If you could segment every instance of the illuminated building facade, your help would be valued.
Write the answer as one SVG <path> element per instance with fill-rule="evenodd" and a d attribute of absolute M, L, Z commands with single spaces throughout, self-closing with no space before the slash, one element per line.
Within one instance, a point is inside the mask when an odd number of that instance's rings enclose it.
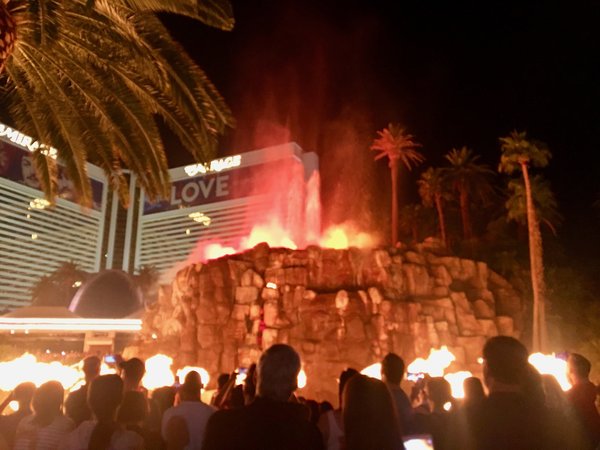
<path fill-rule="evenodd" d="M 306 228 L 307 181 L 318 172 L 318 159 L 314 153 L 304 153 L 295 142 L 213 161 L 209 164 L 180 167 L 170 171 L 172 183 L 170 199 L 153 203 L 145 199 L 142 191 L 139 204 L 132 208 L 133 220 L 128 221 L 132 228 L 128 232 L 133 244 L 127 247 L 136 249 L 132 260 L 124 260 L 124 266 L 133 269 L 145 266 L 153 266 L 165 274 L 179 263 L 185 262 L 195 252 L 211 244 L 235 248 L 242 238 L 247 237 L 254 225 L 275 220 L 294 237 L 299 238 Z"/>
<path fill-rule="evenodd" d="M 70 260 L 75 261 L 86 271 L 99 271 L 102 263 L 102 248 L 105 229 L 108 191 L 107 181 L 101 170 L 96 166 L 88 165 L 88 172 L 91 179 L 93 195 L 93 207 L 87 211 L 74 202 L 74 192 L 63 168 L 59 165 L 58 199 L 52 208 L 44 198 L 33 165 L 32 152 L 43 147 L 31 138 L 0 123 L 0 309 L 12 309 L 29 304 L 31 297 L 31 288 L 40 277 L 53 271 L 62 263 Z M 48 155 L 55 157 L 56 150 L 48 147 Z"/>
<path fill-rule="evenodd" d="M 130 208 L 122 209 L 115 194 L 110 192 L 107 180 L 100 168 L 88 163 L 88 172 L 92 181 L 93 207 L 85 210 L 76 203 L 72 187 L 59 165 L 59 197 L 52 208 L 45 201 L 32 165 L 31 152 L 40 149 L 55 158 L 56 151 L 0 123 L 0 310 L 9 310 L 28 305 L 31 300 L 31 288 L 44 275 L 51 273 L 64 262 L 73 261 L 88 273 L 114 267 L 132 274 L 142 266 L 153 266 L 161 272 L 165 282 L 171 268 L 186 261 L 199 245 L 218 244 L 222 246 L 233 245 L 248 234 L 254 224 L 269 219 L 276 220 L 294 235 L 304 231 L 306 220 L 306 181 L 318 171 L 318 159 L 314 153 L 304 153 L 298 145 L 291 143 L 170 170 L 172 185 L 170 199 L 154 202 L 146 198 L 134 175 L 130 177 Z"/>

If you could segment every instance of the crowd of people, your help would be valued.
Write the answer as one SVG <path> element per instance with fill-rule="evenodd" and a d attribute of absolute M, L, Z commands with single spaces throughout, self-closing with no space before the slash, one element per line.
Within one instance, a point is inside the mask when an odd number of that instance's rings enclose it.
<path fill-rule="evenodd" d="M 600 417 L 596 403 L 598 388 L 589 380 L 590 362 L 580 354 L 569 354 L 568 375 L 573 387 L 565 394 L 553 377 L 540 375 L 527 361 L 528 351 L 518 340 L 505 336 L 489 338 L 483 349 L 483 381 L 473 376 L 464 381 L 465 397 L 459 402 L 452 397 L 449 383 L 441 377 L 424 377 L 418 380 L 408 395 L 400 386 L 405 374 L 404 360 L 391 352 L 381 362 L 382 381 L 364 375 L 349 367 L 340 374 L 338 405 L 304 398 L 296 392 L 301 359 L 290 345 L 276 344 L 265 350 L 257 362 L 248 368 L 243 384 L 236 382 L 238 373 L 219 375 L 217 389 L 208 405 L 201 400 L 202 380 L 197 371 L 188 373 L 182 383 L 148 392 L 141 386 L 146 367 L 142 360 L 135 358 L 120 362 L 118 374 L 100 375 L 101 361 L 96 355 L 84 358 L 85 385 L 66 395 L 60 382 L 50 381 L 37 387 L 31 383 L 21 383 L 0 406 L 2 412 L 11 400 L 19 403 L 17 412 L 0 416 L 0 450 L 162 449 L 245 450 L 328 450 L 467 449 L 600 449 Z"/>

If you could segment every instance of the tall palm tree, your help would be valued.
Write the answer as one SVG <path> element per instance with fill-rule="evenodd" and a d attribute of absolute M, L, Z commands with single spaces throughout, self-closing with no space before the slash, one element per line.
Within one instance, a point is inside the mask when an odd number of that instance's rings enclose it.
<path fill-rule="evenodd" d="M 389 167 L 391 172 L 392 188 L 392 206 L 391 211 L 392 221 L 391 228 L 392 246 L 398 242 L 398 201 L 397 197 L 398 183 L 398 174 L 401 163 L 410 171 L 415 166 L 426 160 L 420 152 L 415 149 L 422 146 L 414 141 L 414 136 L 408 133 L 404 128 L 399 125 L 390 123 L 387 128 L 377 132 L 378 136 L 373 142 L 370 149 L 379 152 L 375 157 L 375 161 L 387 157 Z"/>
<path fill-rule="evenodd" d="M 555 197 L 548 180 L 544 179 L 542 175 L 534 175 L 530 180 L 533 203 L 535 208 L 539 224 L 545 225 L 556 236 L 556 226 L 560 224 L 562 219 L 558 209 L 558 204 Z M 525 186 L 522 179 L 511 179 L 508 184 L 508 191 L 509 195 L 505 204 L 508 220 L 513 221 L 527 228 L 527 207 Z"/>
<path fill-rule="evenodd" d="M 471 194 L 478 195 L 481 200 L 485 200 L 492 190 L 490 179 L 494 172 L 486 165 L 478 162 L 479 156 L 474 154 L 472 150 L 464 146 L 459 149 L 453 149 L 445 155 L 445 159 L 449 162 L 450 166 L 444 170 L 444 174 L 454 190 L 458 195 L 463 229 L 463 237 L 468 240 L 473 237 L 472 226 L 470 216 L 470 208 Z"/>
<path fill-rule="evenodd" d="M 0 0 L 0 79 L 1 101 L 9 121 L 22 131 L 57 149 L 58 160 L 64 165 L 82 204 L 91 204 L 91 189 L 85 162 L 90 161 L 102 167 L 117 192 L 124 194 L 128 190 L 121 168 L 126 167 L 133 171 L 150 198 L 167 197 L 170 183 L 166 158 L 156 119 L 160 117 L 198 161 L 209 159 L 214 151 L 218 136 L 234 121 L 222 98 L 204 73 L 172 38 L 155 13 L 162 12 L 181 14 L 222 29 L 231 29 L 233 21 L 228 0 L 163 0 L 62 0 Z M 51 200 L 56 194 L 56 165 L 47 148 L 40 148 L 33 152 L 36 169 L 44 191 Z"/>
<path fill-rule="evenodd" d="M 441 239 L 443 243 L 444 247 L 448 248 L 448 244 L 446 231 L 443 202 L 449 198 L 449 194 L 443 169 L 431 167 L 421 174 L 421 177 L 418 181 L 419 193 L 425 206 L 435 206 L 437 212 Z"/>
<path fill-rule="evenodd" d="M 529 171 L 530 167 L 545 167 L 549 162 L 551 154 L 545 144 L 528 139 L 526 133 L 514 131 L 507 136 L 500 139 L 502 153 L 498 171 L 510 174 L 520 170 L 525 188 L 530 260 L 530 269 L 532 282 L 533 300 L 533 315 L 532 344 L 534 351 L 543 351 L 547 344 L 547 335 L 545 313 L 545 288 L 543 258 L 542 241 L 538 217 L 534 203 Z"/>

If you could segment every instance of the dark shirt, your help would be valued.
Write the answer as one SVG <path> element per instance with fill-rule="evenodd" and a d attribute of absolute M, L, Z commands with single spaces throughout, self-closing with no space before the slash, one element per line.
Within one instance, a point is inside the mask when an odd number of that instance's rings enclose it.
<path fill-rule="evenodd" d="M 323 445 L 321 435 L 317 427 L 306 419 L 306 408 L 298 403 L 278 402 L 258 397 L 253 403 L 240 409 L 216 411 L 210 418 L 207 425 L 202 450 L 323 450 Z"/>
<path fill-rule="evenodd" d="M 70 393 L 65 402 L 65 414 L 75 422 L 76 426 L 87 420 L 92 420 L 92 413 L 87 402 L 87 393 L 88 385 L 86 384 L 77 390 Z"/>
<path fill-rule="evenodd" d="M 567 398 L 573 410 L 574 415 L 589 441 L 590 448 L 596 448 L 600 443 L 600 416 L 595 405 L 595 401 L 597 393 L 597 389 L 595 385 L 589 381 L 575 384 L 567 393 Z"/>
<path fill-rule="evenodd" d="M 457 450 L 542 450 L 558 448 L 549 437 L 549 424 L 547 411 L 544 406 L 516 392 L 494 392 L 479 404 L 464 408 L 459 408 L 451 414 L 451 420 L 447 437 L 450 441 L 444 446 Z"/>
<path fill-rule="evenodd" d="M 401 434 L 408 434 L 414 432 L 412 423 L 413 417 L 413 410 L 409 399 L 407 395 L 398 385 L 386 384 L 393 400 L 398 417 Z"/>

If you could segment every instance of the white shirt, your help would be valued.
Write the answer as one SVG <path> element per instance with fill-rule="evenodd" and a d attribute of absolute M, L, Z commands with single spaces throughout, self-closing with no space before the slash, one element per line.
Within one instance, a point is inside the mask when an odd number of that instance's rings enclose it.
<path fill-rule="evenodd" d="M 170 408 L 166 410 L 163 416 L 161 428 L 163 438 L 166 439 L 167 424 L 172 417 L 179 416 L 183 418 L 187 425 L 190 440 L 188 446 L 186 446 L 186 450 L 197 450 L 201 449 L 206 426 L 209 418 L 217 409 L 200 401 L 182 401 L 179 405 Z"/>
<path fill-rule="evenodd" d="M 87 450 L 91 435 L 97 423 L 96 421 L 90 420 L 82 423 L 73 431 L 69 434 L 64 445 L 61 448 L 61 450 Z M 144 448 L 143 438 L 135 432 L 126 430 L 118 430 L 112 435 L 110 443 L 109 450 L 140 450 Z"/>
<path fill-rule="evenodd" d="M 20 421 L 16 432 L 15 439 L 14 450 L 54 450 L 58 449 L 66 435 L 75 427 L 74 422 L 69 418 L 63 415 L 58 416 L 48 425 L 43 427 L 34 422 L 34 415 L 28 415 Z"/>

